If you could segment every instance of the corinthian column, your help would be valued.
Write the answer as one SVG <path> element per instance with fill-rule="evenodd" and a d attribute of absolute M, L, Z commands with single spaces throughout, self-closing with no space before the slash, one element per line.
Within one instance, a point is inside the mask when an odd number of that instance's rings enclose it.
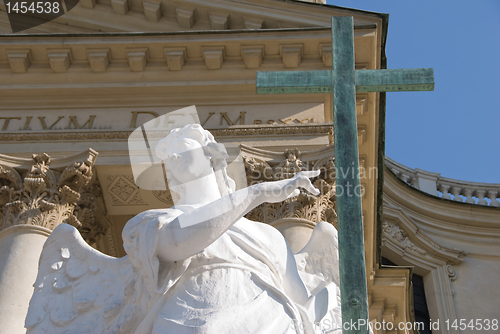
<path fill-rule="evenodd" d="M 94 220 L 93 210 L 96 202 L 87 187 L 92 178 L 92 168 L 98 153 L 90 149 L 86 152 L 72 157 L 52 160 L 47 154 L 33 155 L 33 159 L 22 159 L 0 155 L 0 325 L 0 334 L 10 334 L 25 333 L 24 322 L 38 269 L 38 263 L 44 242 L 54 228 L 64 222 L 77 227 L 88 242 L 93 243 L 99 234 L 103 234 L 103 230 Z"/>

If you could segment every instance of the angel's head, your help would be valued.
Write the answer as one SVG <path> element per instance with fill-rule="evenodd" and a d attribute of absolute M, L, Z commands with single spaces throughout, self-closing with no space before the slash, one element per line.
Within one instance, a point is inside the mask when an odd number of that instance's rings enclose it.
<path fill-rule="evenodd" d="M 174 189 L 183 198 L 183 184 L 215 174 L 215 176 L 221 195 L 225 195 L 233 191 L 235 187 L 234 181 L 227 176 L 226 169 L 226 162 L 227 154 L 223 145 L 216 142 L 213 136 L 210 132 L 203 129 L 201 125 L 197 124 L 190 124 L 183 127 L 172 130 L 167 137 L 159 141 L 156 147 L 156 154 L 160 159 L 164 161 L 170 189 Z"/>

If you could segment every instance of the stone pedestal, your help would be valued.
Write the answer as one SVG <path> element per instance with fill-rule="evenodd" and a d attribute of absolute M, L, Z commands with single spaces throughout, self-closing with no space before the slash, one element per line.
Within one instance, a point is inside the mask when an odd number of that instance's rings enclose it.
<path fill-rule="evenodd" d="M 89 186 L 93 176 L 92 169 L 98 152 L 90 150 L 78 155 L 53 161 L 47 154 L 34 155 L 32 160 L 0 155 L 0 334 L 17 334 L 26 333 L 24 323 L 38 270 L 38 262 L 45 241 L 55 227 L 63 222 L 77 227 L 86 241 L 92 244 L 104 230 L 94 219 L 95 199 Z"/>
<path fill-rule="evenodd" d="M 0 231 L 0 325 L 0 334 L 25 334 L 24 321 L 33 290 L 32 286 L 35 281 L 38 270 L 38 262 L 43 245 L 46 239 L 50 234 L 51 230 L 40 226 L 22 225 L 16 225 Z"/>

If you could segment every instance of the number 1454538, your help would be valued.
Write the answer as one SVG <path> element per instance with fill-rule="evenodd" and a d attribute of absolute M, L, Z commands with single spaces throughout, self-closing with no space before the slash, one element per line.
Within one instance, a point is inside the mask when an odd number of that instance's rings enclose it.
<path fill-rule="evenodd" d="M 453 329 L 458 330 L 458 329 L 463 330 L 469 329 L 470 330 L 477 330 L 479 331 L 484 330 L 488 331 L 493 329 L 495 331 L 499 329 L 499 323 L 498 319 L 475 319 L 471 320 L 461 319 L 449 320 L 444 321 L 447 330 Z"/>
<path fill-rule="evenodd" d="M 40 14 L 44 13 L 46 14 L 59 13 L 61 9 L 60 7 L 60 3 L 56 1 L 52 2 L 46 1 L 34 2 L 30 2 L 18 1 L 14 2 L 6 2 L 6 8 L 8 13 L 27 14 L 25 13 Z"/>

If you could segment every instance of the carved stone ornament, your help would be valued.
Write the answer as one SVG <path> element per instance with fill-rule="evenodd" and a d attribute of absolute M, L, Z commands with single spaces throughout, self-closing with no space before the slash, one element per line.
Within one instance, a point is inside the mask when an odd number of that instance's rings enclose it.
<path fill-rule="evenodd" d="M 447 274 L 449 275 L 451 281 L 455 281 L 457 277 L 457 272 L 454 266 L 450 264 L 447 264 L 446 267 Z"/>
<path fill-rule="evenodd" d="M 20 224 L 41 226 L 52 230 L 61 223 L 67 223 L 77 228 L 88 243 L 93 244 L 99 236 L 104 234 L 104 230 L 96 221 L 94 216 L 96 185 L 90 183 L 93 175 L 92 168 L 98 153 L 90 149 L 87 160 L 75 162 L 61 171 L 50 169 L 51 158 L 46 154 L 33 154 L 33 161 L 27 172 L 21 173 L 11 167 L 4 165 L 0 165 L 0 218 L 2 230 Z"/>
<path fill-rule="evenodd" d="M 111 200 L 113 206 L 117 206 L 140 205 L 146 205 L 140 194 L 140 190 L 135 183 L 132 175 L 113 175 L 107 177 L 107 190 Z"/>
<path fill-rule="evenodd" d="M 308 334 L 319 333 L 314 323 L 340 323 L 341 306 L 338 300 L 339 283 L 337 231 L 330 223 L 317 222 L 307 246 L 294 254 L 281 233 L 274 227 L 243 218 L 249 211 L 265 202 L 280 202 L 297 194 L 299 186 L 315 196 L 321 193 L 309 181 L 319 175 L 320 171 L 303 171 L 288 179 L 260 183 L 235 191 L 235 183 L 227 174 L 225 148 L 217 144 L 213 136 L 198 124 L 189 124 L 182 128 L 174 129 L 156 145 L 156 153 L 165 165 L 169 188 L 179 195 L 174 207 L 145 211 L 130 219 L 123 230 L 124 249 L 128 256 L 119 259 L 106 256 L 87 245 L 73 226 L 65 224 L 58 225 L 47 239 L 40 260 L 39 270 L 25 323 L 28 334 L 43 333 L 161 334 L 178 333 L 260 333 L 268 331 L 278 334 Z M 285 178 L 303 168 L 297 158 L 298 152 L 291 151 L 281 173 L 276 177 Z"/>
<path fill-rule="evenodd" d="M 383 228 L 383 231 L 386 237 L 390 238 L 401 244 L 403 249 L 412 251 L 424 255 L 428 252 L 419 247 L 412 242 L 405 231 L 398 226 L 390 222 L 386 221 L 382 224 Z"/>
<path fill-rule="evenodd" d="M 335 182 L 335 168 L 334 157 L 305 161 L 300 160 L 302 153 L 297 149 L 287 149 L 283 154 L 284 160 L 273 166 L 261 159 L 253 157 L 244 157 L 245 168 L 248 186 L 262 182 L 277 181 L 292 178 L 296 174 L 302 171 L 319 169 L 321 172 L 319 176 L 311 179 L 312 184 L 321 191 L 320 196 L 312 196 L 301 189 L 301 193 L 297 196 L 278 203 L 265 203 L 257 207 L 247 214 L 246 218 L 259 222 L 270 223 L 276 220 L 284 218 L 302 218 L 316 223 L 321 221 L 325 221 L 337 226 Z"/>

